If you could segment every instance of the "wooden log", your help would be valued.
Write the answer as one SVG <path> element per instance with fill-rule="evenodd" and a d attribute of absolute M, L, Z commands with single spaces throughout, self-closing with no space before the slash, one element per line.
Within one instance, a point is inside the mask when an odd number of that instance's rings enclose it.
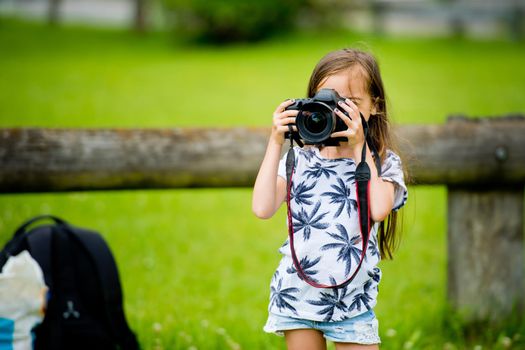
<path fill-rule="evenodd" d="M 523 209 L 524 195 L 523 186 L 511 186 L 513 187 L 494 189 L 448 188 L 448 295 L 451 305 L 467 322 L 492 321 L 501 321 L 513 314 L 521 314 L 525 301 L 525 287 L 523 231 Z"/>
<path fill-rule="evenodd" d="M 410 125 L 399 128 L 398 133 L 402 141 L 400 145 L 402 153 L 405 157 L 405 163 L 413 177 L 415 184 L 479 185 L 496 186 L 494 185 L 525 184 L 525 118 L 521 115 L 500 118 L 469 119 L 460 117 L 451 117 L 445 125 Z"/>
<path fill-rule="evenodd" d="M 31 192 L 52 191 L 155 188 L 239 186 L 252 186 L 254 169 L 259 166 L 268 134 L 268 129 L 235 129 L 5 129 L 0 131 L 0 192 Z"/>
<path fill-rule="evenodd" d="M 265 149 L 269 132 L 267 128 L 204 129 L 58 129 L 13 128 L 0 130 L 0 193 L 85 190 L 156 188 L 252 186 Z M 525 183 L 525 118 L 516 118 L 468 120 L 452 120 L 443 125 L 410 125 L 398 127 L 397 132 L 405 141 L 400 146 L 407 166 L 416 184 L 469 184 L 488 185 Z"/>

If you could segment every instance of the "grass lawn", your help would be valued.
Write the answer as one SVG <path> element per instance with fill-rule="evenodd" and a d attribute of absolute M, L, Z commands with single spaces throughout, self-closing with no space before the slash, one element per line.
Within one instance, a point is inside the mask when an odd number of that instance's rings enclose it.
<path fill-rule="evenodd" d="M 77 28 L 52 28 L 0 18 L 0 127 L 30 126 L 53 127 L 128 127 L 269 126 L 272 111 L 279 102 L 288 97 L 303 97 L 309 75 L 318 59 L 329 50 L 355 45 L 372 50 L 379 58 L 394 120 L 398 123 L 442 123 L 451 114 L 486 116 L 525 111 L 525 45 L 506 42 L 481 42 L 447 39 L 382 38 L 346 33 L 298 33 L 258 44 L 223 47 L 190 47 L 162 33 L 139 36 L 124 31 Z M 176 190 L 4 195 L 0 196 L 0 242 L 5 242 L 23 220 L 41 213 L 54 213 L 79 226 L 85 226 L 102 232 L 116 255 L 124 287 L 127 316 L 144 349 L 284 349 L 284 340 L 262 332 L 268 300 L 270 279 L 279 259 L 277 249 L 286 237 L 284 209 L 268 222 L 256 219 L 250 212 L 251 190 L 247 189 Z M 446 191 L 444 187 L 410 187 L 409 203 L 404 210 L 403 243 L 394 261 L 381 263 L 383 273 L 377 310 L 384 349 L 482 349 L 504 349 L 509 340 L 516 349 L 525 347 L 525 325 L 510 325 L 501 330 L 486 330 L 474 339 L 465 339 L 447 314 L 446 295 Z"/>

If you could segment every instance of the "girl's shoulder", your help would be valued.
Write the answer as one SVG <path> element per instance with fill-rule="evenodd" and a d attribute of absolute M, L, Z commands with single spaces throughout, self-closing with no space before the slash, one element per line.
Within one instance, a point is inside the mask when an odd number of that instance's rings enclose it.
<path fill-rule="evenodd" d="M 402 161 L 399 155 L 393 151 L 389 149 L 387 149 L 383 160 L 381 166 L 381 177 L 385 180 L 392 181 L 404 185 L 404 181 L 405 173 L 403 166 Z"/>
<path fill-rule="evenodd" d="M 390 149 L 386 149 L 383 162 L 390 161 L 401 162 L 401 157 L 397 153 Z"/>

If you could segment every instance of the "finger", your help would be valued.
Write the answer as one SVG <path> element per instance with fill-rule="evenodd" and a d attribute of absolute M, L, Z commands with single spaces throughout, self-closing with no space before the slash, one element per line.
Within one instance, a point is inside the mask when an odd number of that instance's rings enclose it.
<path fill-rule="evenodd" d="M 341 105 L 344 107 L 345 105 L 349 107 L 350 108 L 352 112 L 351 113 L 354 118 L 352 119 L 359 119 L 354 117 L 359 117 L 360 112 L 359 109 L 359 108 L 351 99 L 347 98 L 343 101 L 345 102 Z"/>
<path fill-rule="evenodd" d="M 351 119 L 358 119 L 356 118 L 359 114 L 359 109 L 351 100 L 347 99 L 343 102 L 344 101 L 339 101 L 338 104 L 340 107 L 348 113 Z"/>
<path fill-rule="evenodd" d="M 347 139 L 353 136 L 353 134 L 348 131 L 340 131 L 331 134 L 330 137 L 334 138 L 341 137 L 347 138 Z"/>
<path fill-rule="evenodd" d="M 347 100 L 350 102 L 350 106 L 352 107 L 355 112 L 355 118 L 352 118 L 359 121 L 361 121 L 361 113 L 358 106 L 351 100 Z"/>
<path fill-rule="evenodd" d="M 280 104 L 279 104 L 274 113 L 279 113 L 284 111 L 286 107 L 290 106 L 291 105 L 295 102 L 295 99 L 288 99 L 286 100 Z"/>
<path fill-rule="evenodd" d="M 334 111 L 338 117 L 342 119 L 345 124 L 349 127 L 351 127 L 352 123 L 352 119 L 344 113 L 338 108 L 337 107 Z"/>
<path fill-rule="evenodd" d="M 352 128 L 355 130 L 359 130 L 363 129 L 362 121 L 360 117 L 359 118 L 353 119 L 352 122 Z"/>
<path fill-rule="evenodd" d="M 286 125 L 291 124 L 295 124 L 296 117 L 289 117 L 289 118 L 285 118 L 276 120 L 275 123 L 276 126 Z"/>
<path fill-rule="evenodd" d="M 297 110 L 287 110 L 287 111 L 276 113 L 275 112 L 274 118 L 277 119 L 281 119 L 289 117 L 295 117 L 300 112 Z"/>
<path fill-rule="evenodd" d="M 350 99 L 346 98 L 345 101 L 346 104 L 350 106 L 353 110 L 358 111 L 359 109 L 357 105 Z"/>
<path fill-rule="evenodd" d="M 357 111 L 358 109 L 356 105 L 350 100 L 348 99 L 343 100 L 345 101 L 338 101 L 338 105 L 342 108 L 349 111 Z"/>
<path fill-rule="evenodd" d="M 277 131 L 284 133 L 284 132 L 288 132 L 289 130 L 288 126 L 277 126 Z M 292 130 L 296 132 L 297 132 L 297 128 L 296 126 L 292 126 Z"/>

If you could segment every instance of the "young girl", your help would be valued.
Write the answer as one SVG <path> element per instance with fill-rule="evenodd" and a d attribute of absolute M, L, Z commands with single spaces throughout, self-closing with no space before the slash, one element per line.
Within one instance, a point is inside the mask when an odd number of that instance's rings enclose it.
<path fill-rule="evenodd" d="M 299 274 L 292 261 L 290 245 L 288 239 L 279 250 L 283 256 L 271 282 L 269 317 L 264 328 L 266 332 L 284 335 L 289 350 L 326 349 L 326 340 L 334 341 L 337 349 L 379 349 L 378 322 L 373 311 L 376 301 L 381 272 L 377 265 L 381 257 L 391 258 L 395 244 L 396 211 L 404 205 L 407 195 L 400 158 L 394 153 L 382 81 L 377 63 L 371 54 L 351 49 L 342 49 L 328 54 L 317 64 L 310 79 L 307 93 L 309 98 L 322 88 L 333 89 L 346 100 L 339 102 L 334 113 L 343 120 L 348 129 L 334 133 L 330 136 L 347 138 L 337 146 L 308 146 L 295 148 L 295 163 L 290 200 L 295 249 L 303 273 Z M 287 100 L 279 105 L 273 115 L 273 126 L 267 149 L 254 186 L 252 208 L 257 217 L 265 219 L 272 217 L 286 199 L 287 193 L 285 156 L 280 160 L 288 124 L 294 124 L 298 111 L 285 109 L 295 101 Z M 370 217 L 374 223 L 362 265 L 356 276 L 350 283 L 338 288 L 318 288 L 307 283 L 300 275 L 305 275 L 317 283 L 332 286 L 342 283 L 354 274 L 360 259 L 362 248 L 356 198 L 355 177 L 356 164 L 360 162 L 365 139 L 360 113 L 368 123 L 370 136 L 378 154 L 372 155 L 367 145 L 366 160 L 370 168 L 369 201 Z M 381 164 L 380 177 L 374 162 L 374 157 L 379 157 Z M 388 225 L 383 223 L 388 216 Z"/>

